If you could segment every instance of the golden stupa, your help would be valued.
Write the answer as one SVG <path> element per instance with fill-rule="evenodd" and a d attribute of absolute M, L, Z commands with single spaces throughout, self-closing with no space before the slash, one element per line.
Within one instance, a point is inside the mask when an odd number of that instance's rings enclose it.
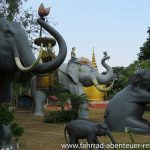
<path fill-rule="evenodd" d="M 94 101 L 100 101 L 104 100 L 104 98 L 106 94 L 106 92 L 101 92 L 98 90 L 97 90 L 95 86 L 91 86 L 89 87 L 85 87 L 83 88 L 85 93 L 86 93 L 87 96 L 89 100 Z M 98 70 L 96 61 L 95 57 L 94 48 L 93 46 L 92 60 L 92 64 L 90 64 Z"/>

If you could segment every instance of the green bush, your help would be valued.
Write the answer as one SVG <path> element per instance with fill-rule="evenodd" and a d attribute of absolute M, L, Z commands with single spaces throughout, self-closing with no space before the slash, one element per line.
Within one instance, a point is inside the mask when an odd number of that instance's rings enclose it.
<path fill-rule="evenodd" d="M 65 122 L 69 122 L 70 121 L 78 118 L 78 114 L 80 107 L 81 104 L 87 102 L 88 102 L 88 100 L 86 96 L 84 95 L 80 95 L 64 93 L 59 93 L 57 96 L 60 101 L 57 102 L 57 105 L 59 105 L 63 107 L 64 107 L 69 97 L 71 104 L 71 110 L 66 110 L 62 109 L 62 111 L 50 111 L 46 113 L 45 114 L 44 118 L 44 122 L 49 123 Z"/>
<path fill-rule="evenodd" d="M 11 128 L 12 134 L 14 138 L 19 139 L 19 138 L 24 132 L 23 126 L 22 128 L 17 122 L 16 124 L 15 122 L 11 124 Z"/>
<path fill-rule="evenodd" d="M 14 138 L 16 142 L 18 142 L 21 135 L 23 134 L 24 130 L 18 123 L 13 123 L 14 119 L 14 114 L 10 108 L 11 105 L 9 104 L 1 104 L 0 107 L 0 125 L 12 125 L 10 126 L 13 137 Z"/>
<path fill-rule="evenodd" d="M 59 93 L 57 96 L 58 100 L 56 104 L 56 105 L 61 106 L 63 112 L 64 110 L 65 104 L 66 104 L 70 95 L 68 94 L 70 93 L 64 92 L 63 93 Z"/>
<path fill-rule="evenodd" d="M 84 95 L 80 95 L 72 94 L 71 93 L 70 98 L 72 109 L 73 110 L 77 112 L 79 111 L 80 105 L 81 104 L 85 102 L 85 101 L 88 102 L 87 96 L 83 94 Z"/>
<path fill-rule="evenodd" d="M 11 123 L 14 119 L 14 115 L 12 111 L 10 109 L 10 104 L 4 104 L 0 106 L 0 124 L 7 125 Z"/>
<path fill-rule="evenodd" d="M 66 110 L 62 111 L 49 111 L 49 112 L 45 114 L 44 118 L 44 122 L 49 123 L 53 123 L 64 122 L 68 122 L 72 120 L 77 119 L 78 115 L 79 114 L 75 111 L 71 110 Z"/>

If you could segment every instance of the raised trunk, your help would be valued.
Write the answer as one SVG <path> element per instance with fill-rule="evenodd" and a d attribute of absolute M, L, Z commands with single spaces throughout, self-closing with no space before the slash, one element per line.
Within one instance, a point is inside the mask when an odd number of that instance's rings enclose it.
<path fill-rule="evenodd" d="M 43 73 L 50 72 L 54 70 L 60 66 L 62 64 L 66 57 L 67 51 L 67 47 L 65 42 L 62 36 L 54 29 L 45 22 L 43 20 L 39 19 L 36 21 L 47 31 L 55 38 L 58 43 L 59 47 L 59 52 L 56 58 L 49 62 L 50 63 L 39 64 L 34 70 L 33 68 L 33 72 L 38 73 Z"/>
<path fill-rule="evenodd" d="M 101 61 L 101 63 L 104 67 L 106 69 L 107 73 L 103 75 L 104 74 L 98 74 L 97 77 L 96 77 L 99 84 L 103 84 L 107 83 L 112 80 L 114 75 L 113 70 L 109 65 L 104 62 L 111 57 L 107 56 L 105 56 Z"/>
<path fill-rule="evenodd" d="M 63 38 L 58 32 L 45 22 L 43 20 L 39 19 L 36 21 L 47 31 L 55 38 L 58 43 L 59 47 L 59 52 L 56 58 L 49 62 L 44 64 L 40 63 L 31 71 L 34 73 L 47 73 L 53 71 L 59 67 L 62 64 L 66 57 L 67 51 L 67 47 L 65 42 Z M 24 34 L 23 36 L 19 37 L 18 42 L 15 43 L 17 43 L 16 46 L 14 46 L 15 57 L 20 57 L 21 61 L 25 67 L 31 66 L 31 65 L 35 63 L 36 60 L 28 43 L 27 39 Z"/>

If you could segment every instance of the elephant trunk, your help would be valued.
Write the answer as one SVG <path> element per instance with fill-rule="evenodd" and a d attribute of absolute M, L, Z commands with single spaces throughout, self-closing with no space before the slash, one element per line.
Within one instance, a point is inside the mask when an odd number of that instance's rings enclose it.
<path fill-rule="evenodd" d="M 97 80 L 99 84 L 103 84 L 107 83 L 113 79 L 114 75 L 113 70 L 109 65 L 104 62 L 111 57 L 107 56 L 104 56 L 101 61 L 101 63 L 104 67 L 106 69 L 107 73 L 103 75 L 104 74 L 98 74 L 97 76 Z"/>
<path fill-rule="evenodd" d="M 38 64 L 38 66 L 33 69 L 33 72 L 36 73 L 44 73 L 53 71 L 57 68 L 62 64 L 66 57 L 67 52 L 67 48 L 66 43 L 61 35 L 53 28 L 41 19 L 37 19 L 37 22 L 47 31 L 55 38 L 58 43 L 59 47 L 59 52 L 56 58 L 51 61 L 47 63 L 42 64 Z"/>
<path fill-rule="evenodd" d="M 107 86 L 109 87 L 104 87 L 102 84 L 101 86 L 95 78 L 94 80 L 92 80 L 93 83 L 98 90 L 102 92 L 106 92 L 110 91 L 113 87 L 114 83 L 114 79 L 111 84 L 112 85 Z"/>
<path fill-rule="evenodd" d="M 62 64 L 66 57 L 67 51 L 67 47 L 65 42 L 63 38 L 58 32 L 45 22 L 43 20 L 39 19 L 36 21 L 47 31 L 55 38 L 58 43 L 59 47 L 59 52 L 56 58 L 51 61 L 47 63 L 38 63 L 42 55 L 42 46 L 38 57 L 37 60 L 36 60 L 30 47 L 28 43 L 28 41 L 26 35 L 24 34 L 16 39 L 16 42 L 17 44 L 13 46 L 14 50 L 14 54 L 15 60 L 16 63 L 18 68 L 23 71 L 28 71 L 32 70 L 33 73 L 47 73 L 53 71 L 59 67 Z"/>

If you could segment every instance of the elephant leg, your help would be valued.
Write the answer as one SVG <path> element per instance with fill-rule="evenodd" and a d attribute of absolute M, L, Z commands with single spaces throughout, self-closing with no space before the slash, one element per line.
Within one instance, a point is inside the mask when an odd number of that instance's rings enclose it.
<path fill-rule="evenodd" d="M 140 119 L 135 119 L 131 118 L 133 119 L 128 119 L 128 122 L 126 128 L 131 132 L 135 133 L 148 134 L 150 133 L 150 123 L 146 120 L 142 118 Z"/>
<path fill-rule="evenodd" d="M 89 135 L 87 139 L 88 145 L 89 143 L 88 148 L 89 150 L 93 150 L 94 146 L 94 140 L 96 136 L 94 136 L 96 135 L 92 133 L 90 134 Z"/>
<path fill-rule="evenodd" d="M 78 149 L 77 147 L 76 150 L 80 150 L 80 148 L 81 150 L 79 141 L 76 137 L 76 144 L 78 145 Z"/>
<path fill-rule="evenodd" d="M 46 93 L 43 92 L 45 91 L 36 90 L 38 91 L 35 91 L 33 95 L 35 103 L 35 110 L 34 114 L 38 116 L 43 116 L 44 115 L 43 108 L 45 102 L 47 98 Z"/>
<path fill-rule="evenodd" d="M 79 118 L 84 119 L 88 119 L 89 117 L 88 106 L 88 102 L 84 101 L 86 102 L 81 103 L 80 105 L 79 114 Z"/>
<path fill-rule="evenodd" d="M 78 143 L 79 143 L 77 138 L 75 136 L 71 136 L 70 134 L 69 139 L 69 144 L 71 144 L 67 146 L 71 146 L 69 148 L 69 150 L 79 150 L 78 147 L 79 146 Z"/>
<path fill-rule="evenodd" d="M 104 150 L 104 148 L 102 144 L 100 142 L 97 137 L 94 139 L 94 143 L 97 145 L 99 145 L 98 148 L 100 150 Z"/>

